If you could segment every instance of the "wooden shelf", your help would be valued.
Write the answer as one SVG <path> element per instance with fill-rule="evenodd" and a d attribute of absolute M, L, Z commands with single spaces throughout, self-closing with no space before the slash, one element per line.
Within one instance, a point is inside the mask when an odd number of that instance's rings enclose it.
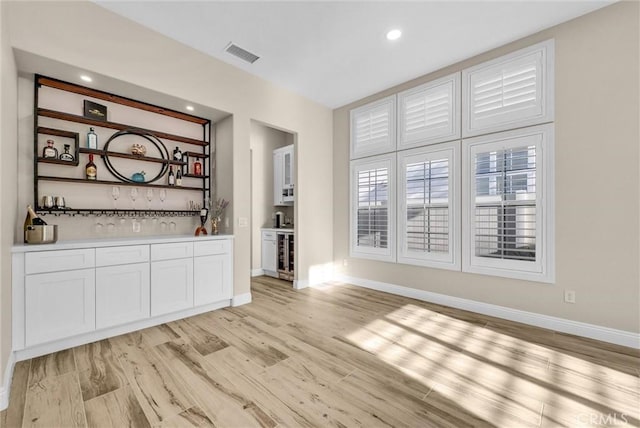
<path fill-rule="evenodd" d="M 80 148 L 79 151 L 81 153 L 98 155 L 99 156 L 105 156 L 123 158 L 136 160 L 141 161 L 160 163 L 166 164 L 183 166 L 188 164 L 186 162 L 182 162 L 171 160 L 149 157 L 143 156 L 139 156 L 126 153 L 116 152 L 100 150 L 96 149 Z"/>
<path fill-rule="evenodd" d="M 127 106 L 179 119 L 202 125 L 207 124 L 210 120 L 175 111 L 112 94 L 94 89 L 81 86 L 76 84 L 72 84 L 55 79 L 42 76 L 38 76 L 37 80 L 37 84 L 54 88 L 65 91 L 87 96 Z"/>
<path fill-rule="evenodd" d="M 118 123 L 106 121 L 97 120 L 67 113 L 57 111 L 48 109 L 38 108 L 38 115 L 41 116 L 68 121 L 85 124 L 94 126 L 119 130 L 132 129 L 132 128 L 153 134 L 157 137 L 193 145 L 203 146 L 207 146 L 210 144 L 205 141 L 189 138 L 167 133 L 140 128 Z"/>
<path fill-rule="evenodd" d="M 202 187 L 178 186 L 173 186 L 150 183 L 135 183 L 101 180 L 91 180 L 74 178 L 46 176 L 38 176 L 38 180 L 49 181 L 66 182 L 86 184 L 93 185 L 97 184 L 104 185 L 138 187 L 150 187 L 194 191 L 203 191 Z"/>
<path fill-rule="evenodd" d="M 195 152 L 186 152 L 182 153 L 185 154 L 190 157 L 192 157 L 204 159 L 209 158 L 209 155 Z"/>
<path fill-rule="evenodd" d="M 64 137 L 76 140 L 78 139 L 79 135 L 78 133 L 74 132 L 67 131 L 44 127 L 38 127 L 37 130 L 38 133 L 48 135 Z"/>
<path fill-rule="evenodd" d="M 45 163 L 62 165 L 69 166 L 77 167 L 79 163 L 78 162 L 76 158 L 76 161 L 66 161 L 58 159 L 48 158 L 38 157 L 37 160 L 40 163 Z"/>
<path fill-rule="evenodd" d="M 194 178 L 198 178 L 207 179 L 210 177 L 207 175 L 203 175 L 187 174 L 183 174 L 183 177 Z"/>

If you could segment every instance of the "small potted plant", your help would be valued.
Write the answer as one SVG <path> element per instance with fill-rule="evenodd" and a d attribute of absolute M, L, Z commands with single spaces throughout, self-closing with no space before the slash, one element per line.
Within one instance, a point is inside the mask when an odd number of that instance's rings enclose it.
<path fill-rule="evenodd" d="M 218 198 L 215 202 L 211 201 L 211 223 L 212 229 L 211 234 L 216 236 L 219 232 L 219 226 L 221 221 L 221 217 L 230 202 L 222 198 Z"/>

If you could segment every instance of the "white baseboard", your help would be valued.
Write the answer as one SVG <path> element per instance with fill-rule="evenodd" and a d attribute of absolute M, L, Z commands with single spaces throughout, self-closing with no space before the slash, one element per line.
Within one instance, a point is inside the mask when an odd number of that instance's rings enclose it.
<path fill-rule="evenodd" d="M 262 269 L 252 269 L 251 272 L 251 277 L 261 276 L 264 275 L 264 270 Z"/>
<path fill-rule="evenodd" d="M 455 308 L 461 309 L 544 328 L 633 348 L 640 349 L 640 334 L 556 317 L 470 300 L 393 284 L 342 275 L 337 275 L 333 280 L 358 286 L 425 301 Z"/>
<path fill-rule="evenodd" d="M 309 287 L 309 281 L 307 280 L 294 280 L 293 283 L 293 288 L 297 290 L 300 290 Z"/>
<path fill-rule="evenodd" d="M 252 296 L 250 292 L 234 296 L 232 299 L 231 306 L 234 307 L 240 306 L 246 304 L 251 303 L 252 299 Z"/>
<path fill-rule="evenodd" d="M 5 368 L 3 382 L 2 386 L 0 388 L 0 411 L 4 410 L 8 407 L 9 401 L 10 391 L 13 373 L 15 365 L 15 356 L 14 352 L 10 352 L 6 367 Z"/>

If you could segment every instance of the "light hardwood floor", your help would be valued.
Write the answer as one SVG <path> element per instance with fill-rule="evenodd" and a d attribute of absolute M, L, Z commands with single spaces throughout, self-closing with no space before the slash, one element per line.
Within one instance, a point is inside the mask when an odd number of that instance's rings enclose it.
<path fill-rule="evenodd" d="M 292 290 L 290 284 L 261 276 L 252 281 L 253 303 L 236 308 L 224 309 L 17 363 L 15 368 L 9 408 L 0 415 L 2 426 L 74 427 L 79 426 L 106 427 L 175 427 L 198 426 L 235 427 L 307 427 L 316 426 L 363 427 L 565 426 L 640 426 L 640 360 L 638 351 L 338 283 L 318 289 Z"/>

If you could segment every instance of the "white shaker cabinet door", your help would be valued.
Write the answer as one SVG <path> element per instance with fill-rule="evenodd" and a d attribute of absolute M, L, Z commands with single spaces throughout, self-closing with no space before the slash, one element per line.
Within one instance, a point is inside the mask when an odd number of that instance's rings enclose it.
<path fill-rule="evenodd" d="M 231 269 L 231 258 L 229 254 L 214 255 L 202 256 L 194 258 L 194 294 L 195 306 L 212 303 L 232 298 Z"/>
<path fill-rule="evenodd" d="M 149 263 L 139 263 L 135 264 L 96 268 L 96 328 L 103 328 L 122 324 L 147 318 L 150 316 L 150 268 Z"/>
<path fill-rule="evenodd" d="M 25 341 L 27 346 L 48 342 L 95 330 L 95 269 L 83 269 L 70 271 L 30 275 L 26 275 L 25 288 L 25 327 L 26 333 Z"/>
<path fill-rule="evenodd" d="M 166 260 L 151 263 L 151 315 L 155 316 L 173 312 L 193 307 L 194 302 L 193 297 L 193 258 L 182 258 L 184 259 Z"/>
<path fill-rule="evenodd" d="M 275 232 L 263 232 L 262 237 L 262 268 L 265 274 L 272 276 L 277 276 L 277 242 L 275 236 Z"/>

